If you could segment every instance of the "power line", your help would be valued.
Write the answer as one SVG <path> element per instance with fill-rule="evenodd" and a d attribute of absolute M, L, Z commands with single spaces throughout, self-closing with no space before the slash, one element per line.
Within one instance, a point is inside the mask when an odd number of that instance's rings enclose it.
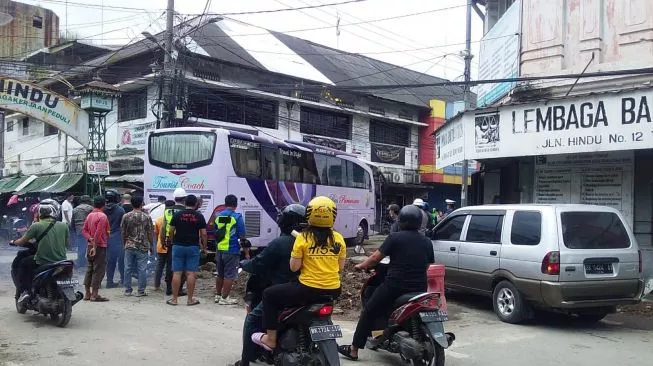
<path fill-rule="evenodd" d="M 254 11 L 238 12 L 226 13 L 220 14 L 225 16 L 230 15 L 243 15 L 258 14 L 273 13 L 289 11 L 296 11 L 308 9 L 314 9 L 326 7 L 343 5 L 362 2 L 367 0 L 347 0 L 347 1 L 316 5 L 312 5 L 297 7 L 290 7 L 279 9 L 264 10 Z"/>

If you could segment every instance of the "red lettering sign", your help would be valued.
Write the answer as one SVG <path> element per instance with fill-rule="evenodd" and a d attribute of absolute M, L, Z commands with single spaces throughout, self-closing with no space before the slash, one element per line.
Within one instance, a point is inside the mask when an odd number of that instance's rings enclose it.
<path fill-rule="evenodd" d="M 341 195 L 338 200 L 338 204 L 351 205 L 361 204 L 359 199 L 351 198 L 350 198 L 345 195 Z"/>

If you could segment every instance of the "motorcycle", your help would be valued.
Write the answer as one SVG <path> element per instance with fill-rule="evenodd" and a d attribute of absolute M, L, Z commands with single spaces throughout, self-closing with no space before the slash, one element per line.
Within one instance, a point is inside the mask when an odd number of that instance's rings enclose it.
<path fill-rule="evenodd" d="M 73 279 L 73 269 L 74 263 L 70 260 L 66 260 L 48 264 L 39 267 L 35 270 L 35 274 L 32 281 L 31 297 L 23 303 L 18 302 L 20 295 L 19 291 L 20 285 L 20 281 L 17 274 L 18 261 L 37 252 L 34 243 L 29 243 L 26 249 L 19 251 L 12 265 L 11 273 L 16 289 L 15 301 L 16 303 L 16 309 L 19 314 L 24 314 L 29 310 L 48 316 L 54 321 L 58 327 L 64 327 L 69 323 L 72 313 L 72 307 L 83 298 L 83 293 L 74 291 L 74 286 L 78 284 L 78 280 Z"/>
<path fill-rule="evenodd" d="M 434 293 L 419 293 L 409 293 L 401 296 L 395 301 L 394 310 L 388 319 L 375 319 L 375 329 L 383 329 L 381 334 L 368 340 L 366 347 L 372 350 L 383 350 L 393 353 L 398 353 L 403 361 L 418 366 L 445 366 L 445 350 L 455 341 L 455 335 L 449 332 L 445 333 L 443 323 L 448 320 L 446 312 L 442 311 L 440 294 Z M 390 258 L 386 257 L 376 267 L 361 290 L 361 300 L 364 306 L 376 288 L 383 283 L 387 270 Z"/>

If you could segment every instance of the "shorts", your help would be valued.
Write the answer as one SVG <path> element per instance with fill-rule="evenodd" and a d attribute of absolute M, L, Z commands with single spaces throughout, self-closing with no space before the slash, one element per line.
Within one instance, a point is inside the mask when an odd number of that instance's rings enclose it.
<path fill-rule="evenodd" d="M 216 254 L 216 259 L 217 277 L 229 280 L 233 280 L 237 279 L 238 275 L 238 270 L 240 259 L 240 254 L 233 254 L 225 252 L 218 251 Z"/>
<path fill-rule="evenodd" d="M 186 246 L 174 244 L 172 248 L 172 272 L 198 272 L 200 260 L 200 251 L 198 245 Z"/>

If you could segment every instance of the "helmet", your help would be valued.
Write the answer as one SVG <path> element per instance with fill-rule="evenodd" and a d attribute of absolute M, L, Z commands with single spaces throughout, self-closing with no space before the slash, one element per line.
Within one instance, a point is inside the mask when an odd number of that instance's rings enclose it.
<path fill-rule="evenodd" d="M 60 211 L 60 206 L 58 202 L 52 199 L 43 199 L 39 204 L 38 209 L 39 217 L 43 218 L 46 217 L 50 217 L 56 219 L 58 218 Z"/>
<path fill-rule="evenodd" d="M 421 198 L 418 198 L 413 201 L 413 205 L 417 206 L 422 207 L 426 204 L 425 203 Z"/>
<path fill-rule="evenodd" d="M 421 227 L 423 217 L 422 210 L 415 205 L 407 205 L 400 210 L 398 219 L 400 228 L 402 230 L 417 230 Z"/>
<path fill-rule="evenodd" d="M 182 188 L 178 188 L 174 190 L 173 195 L 173 199 L 177 200 L 178 199 L 187 197 L 187 195 L 186 191 Z"/>
<path fill-rule="evenodd" d="M 337 208 L 335 202 L 329 198 L 324 196 L 319 196 L 312 199 L 308 204 L 306 208 L 306 217 L 309 225 L 315 227 L 332 228 L 334 224 L 337 213 Z"/>
<path fill-rule="evenodd" d="M 119 192 L 115 189 L 107 189 L 104 196 L 107 203 L 119 203 L 121 198 L 121 196 Z"/>
<path fill-rule="evenodd" d="M 277 218 L 277 223 L 282 232 L 286 234 L 290 234 L 294 230 L 299 230 L 302 223 L 306 223 L 306 208 L 299 204 L 292 204 L 285 207 L 279 214 Z"/>

